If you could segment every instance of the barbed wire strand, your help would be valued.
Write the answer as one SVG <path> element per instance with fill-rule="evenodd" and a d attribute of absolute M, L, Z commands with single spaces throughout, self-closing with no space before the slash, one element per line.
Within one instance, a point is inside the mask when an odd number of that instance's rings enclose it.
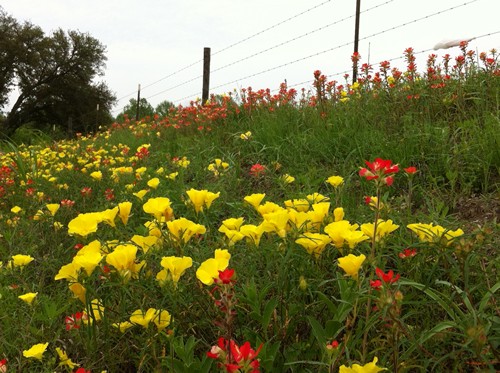
<path fill-rule="evenodd" d="M 303 34 L 270 47 L 240 59 L 227 64 L 216 69 L 211 71 L 211 75 L 212 74 L 219 71 L 231 66 L 267 52 L 295 41 L 307 36 L 309 36 L 315 33 L 345 21 L 354 17 L 356 15 L 355 14 L 343 18 L 339 20 L 315 29 Z M 360 13 L 364 13 L 388 4 L 395 0 L 389 0 L 385 2 L 364 10 Z"/>
<path fill-rule="evenodd" d="M 280 65 L 276 66 L 242 77 L 232 81 L 221 84 L 212 88 L 212 90 L 223 87 L 227 85 L 236 83 L 236 82 L 260 75 L 271 71 L 303 61 L 307 59 L 321 55 L 325 53 L 345 47 L 354 43 L 353 40 L 322 51 L 294 60 L 288 62 Z M 472 0 L 455 6 L 415 19 L 411 21 L 406 22 L 372 34 L 359 39 L 359 41 L 365 40 L 406 26 L 447 12 L 467 5 L 476 2 L 480 0 Z"/>

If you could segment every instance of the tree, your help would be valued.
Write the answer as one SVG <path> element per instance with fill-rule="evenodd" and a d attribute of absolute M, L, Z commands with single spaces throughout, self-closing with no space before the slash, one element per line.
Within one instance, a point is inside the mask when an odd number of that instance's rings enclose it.
<path fill-rule="evenodd" d="M 45 35 L 41 28 L 28 22 L 21 24 L 0 8 L 0 108 L 4 108 L 8 101 L 8 94 L 16 85 L 21 93 L 8 113 L 1 127 L 3 133 L 9 135 L 24 123 L 31 122 L 40 127 L 48 123 L 64 127 L 71 116 L 74 131 L 86 131 L 94 129 L 96 118 L 111 120 L 110 111 L 115 100 L 114 96 L 104 82 L 96 82 L 96 78 L 103 75 L 106 60 L 105 47 L 96 39 L 87 34 L 76 31 L 65 32 L 61 29 L 56 30 L 50 36 Z"/>
<path fill-rule="evenodd" d="M 124 107 L 122 112 L 115 118 L 119 122 L 123 122 L 125 115 L 131 120 L 135 120 L 137 111 L 137 101 L 135 98 L 131 98 L 128 104 Z M 139 109 L 139 119 L 145 118 L 147 116 L 151 117 L 154 115 L 155 111 L 152 105 L 148 102 L 146 98 L 141 98 L 139 104 L 140 102 Z"/>
<path fill-rule="evenodd" d="M 175 104 L 167 100 L 164 100 L 157 105 L 155 111 L 160 117 L 164 117 L 168 115 L 172 110 L 175 110 Z"/>

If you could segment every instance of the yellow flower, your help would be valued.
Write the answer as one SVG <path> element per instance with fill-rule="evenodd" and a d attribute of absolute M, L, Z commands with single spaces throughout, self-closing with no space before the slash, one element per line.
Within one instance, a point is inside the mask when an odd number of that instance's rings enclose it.
<path fill-rule="evenodd" d="M 289 184 L 294 182 L 295 180 L 295 178 L 294 177 L 289 175 L 290 174 L 286 174 L 282 176 L 282 179 L 285 184 Z"/>
<path fill-rule="evenodd" d="M 172 172 L 174 173 L 169 173 L 171 174 L 167 175 L 167 178 L 171 180 L 175 180 L 178 175 L 178 172 Z"/>
<path fill-rule="evenodd" d="M 22 209 L 22 208 L 18 206 L 15 206 L 11 208 L 11 212 L 15 213 L 13 214 L 18 214 Z"/>
<path fill-rule="evenodd" d="M 53 217 L 56 213 L 59 209 L 60 207 L 60 204 L 56 203 L 52 204 L 47 204 L 46 206 L 49 211 Z"/>
<path fill-rule="evenodd" d="M 216 249 L 214 254 L 214 258 L 208 259 L 202 263 L 196 272 L 196 275 L 199 280 L 206 285 L 212 285 L 214 282 L 214 278 L 218 278 L 219 272 L 224 270 L 228 267 L 231 254 L 226 250 Z"/>
<path fill-rule="evenodd" d="M 186 192 L 191 202 L 195 209 L 196 213 L 203 211 L 205 206 L 208 210 L 215 199 L 219 198 L 221 192 L 215 193 L 210 192 L 207 190 L 196 190 L 192 188 Z"/>
<path fill-rule="evenodd" d="M 12 256 L 12 262 L 15 268 L 16 267 L 23 267 L 30 263 L 35 259 L 29 255 L 18 254 Z"/>
<path fill-rule="evenodd" d="M 89 277 L 102 259 L 103 257 L 99 251 L 95 251 L 87 250 L 89 251 L 80 252 L 74 257 L 72 262 L 79 268 L 83 268 Z"/>
<path fill-rule="evenodd" d="M 314 255 L 317 259 L 324 250 L 327 244 L 331 242 L 330 236 L 323 234 L 306 232 L 302 235 L 304 236 L 294 241 L 303 247 L 309 254 Z"/>
<path fill-rule="evenodd" d="M 134 235 L 131 239 L 131 241 L 137 245 L 146 253 L 158 243 L 159 239 L 157 236 L 152 235 L 148 236 Z"/>
<path fill-rule="evenodd" d="M 256 209 L 258 208 L 265 196 L 265 193 L 257 193 L 247 196 L 244 197 L 244 201 L 248 203 Z"/>
<path fill-rule="evenodd" d="M 55 277 L 54 280 L 58 280 L 65 279 L 69 281 L 77 281 L 79 272 L 81 267 L 80 265 L 73 262 L 70 263 L 65 265 L 61 267 L 58 273 Z"/>
<path fill-rule="evenodd" d="M 56 351 L 58 355 L 60 360 L 59 367 L 64 366 L 70 367 L 68 368 L 71 369 L 71 370 L 80 365 L 78 364 L 77 364 L 71 361 L 71 360 L 67 355 L 65 351 L 58 347 L 56 347 Z"/>
<path fill-rule="evenodd" d="M 252 134 L 252 132 L 250 131 L 248 131 L 245 133 L 240 134 L 240 138 L 243 140 L 249 140 L 251 138 Z"/>
<path fill-rule="evenodd" d="M 118 215 L 120 218 L 123 224 L 126 225 L 128 221 L 130 215 L 132 204 L 131 202 L 123 202 L 118 204 Z"/>
<path fill-rule="evenodd" d="M 34 293 L 30 292 L 31 293 L 28 293 L 18 296 L 18 298 L 31 305 L 35 297 L 37 296 L 38 292 Z"/>
<path fill-rule="evenodd" d="M 148 190 L 140 190 L 139 192 L 133 193 L 133 195 L 140 199 L 141 200 L 142 200 L 144 196 L 148 193 Z"/>
<path fill-rule="evenodd" d="M 158 185 L 159 187 L 160 182 L 159 178 L 151 178 L 147 183 L 148 186 L 154 189 L 157 189 Z"/>
<path fill-rule="evenodd" d="M 188 257 L 180 257 L 170 256 L 168 257 L 163 257 L 161 261 L 161 266 L 168 270 L 170 279 L 175 283 L 177 283 L 186 270 L 192 266 L 192 258 Z"/>
<path fill-rule="evenodd" d="M 244 221 L 244 220 L 243 216 L 239 218 L 230 218 L 223 221 L 221 227 L 219 228 L 219 232 L 223 233 L 227 230 L 239 230 Z"/>
<path fill-rule="evenodd" d="M 40 360 L 42 360 L 44 352 L 45 352 L 47 348 L 49 343 L 39 343 L 41 344 L 36 344 L 31 347 L 31 348 L 27 350 L 23 350 L 23 356 L 27 358 L 32 358 Z"/>
<path fill-rule="evenodd" d="M 83 304 L 86 304 L 86 291 L 85 287 L 81 284 L 77 282 L 74 282 L 69 285 L 69 289 L 73 294 L 74 298 L 78 298 Z"/>
<path fill-rule="evenodd" d="M 352 225 L 346 220 L 342 220 L 340 221 L 336 221 L 327 225 L 324 229 L 324 232 L 328 234 L 331 238 L 336 248 L 341 249 L 343 248 L 346 238 L 347 237 L 351 237 L 350 231 L 355 231 L 359 226 L 356 224 Z"/>
<path fill-rule="evenodd" d="M 378 358 L 374 357 L 373 361 L 362 366 L 358 365 L 360 364 L 355 364 L 351 367 L 347 367 L 343 365 L 339 367 L 339 373 L 375 373 L 388 369 L 376 366 L 377 361 L 378 363 Z"/>
<path fill-rule="evenodd" d="M 375 241 L 378 242 L 385 238 L 388 235 L 400 227 L 394 224 L 392 220 L 390 219 L 386 221 L 379 219 L 378 221 L 376 234 Z M 361 231 L 372 239 L 374 235 L 375 227 L 373 223 L 366 223 L 361 225 Z"/>
<path fill-rule="evenodd" d="M 415 223 L 407 225 L 408 228 L 416 234 L 421 241 L 425 242 L 441 244 L 445 246 L 450 246 L 456 238 L 464 234 L 463 229 L 458 229 L 454 231 L 449 230 L 442 227 L 438 225 L 435 226 L 432 224 Z"/>
<path fill-rule="evenodd" d="M 287 233 L 287 226 L 289 219 L 289 215 L 287 210 L 284 209 L 279 211 L 268 213 L 263 216 L 266 223 L 266 231 L 272 232 L 276 232 L 281 238 L 285 238 Z"/>
<path fill-rule="evenodd" d="M 99 181 L 103 179 L 102 178 L 103 176 L 101 171 L 95 171 L 91 173 L 90 176 L 91 177 L 95 180 Z"/>
<path fill-rule="evenodd" d="M 332 186 L 336 188 L 340 186 L 344 183 L 344 181 L 343 177 L 339 176 L 331 176 L 325 181 L 328 183 Z"/>
<path fill-rule="evenodd" d="M 100 213 L 101 217 L 101 221 L 111 226 L 112 227 L 116 227 L 115 222 L 116 217 L 119 211 L 119 207 L 115 207 L 112 209 L 108 209 L 101 212 Z"/>
<path fill-rule="evenodd" d="M 170 233 L 170 236 L 181 245 L 186 244 L 194 234 L 206 234 L 206 228 L 202 225 L 197 224 L 185 218 L 181 218 L 171 221 L 167 222 L 167 227 Z"/>
<path fill-rule="evenodd" d="M 170 220 L 173 216 L 173 210 L 171 207 L 171 202 L 169 198 L 165 197 L 159 197 L 155 198 L 150 198 L 143 206 L 143 210 L 147 213 L 153 215 L 159 222 L 163 217 L 166 220 Z"/>
<path fill-rule="evenodd" d="M 329 198 L 317 192 L 306 196 L 306 198 L 311 204 L 323 202 L 326 202 L 330 200 Z"/>
<path fill-rule="evenodd" d="M 125 281 L 129 280 L 131 276 L 136 277 L 139 271 L 146 262 L 142 262 L 138 264 L 135 263 L 136 259 L 137 247 L 131 244 L 123 244 L 115 247 L 114 251 L 110 253 L 106 256 L 106 262 L 114 267 L 120 274 Z"/>
<path fill-rule="evenodd" d="M 171 321 L 171 317 L 170 313 L 166 310 L 157 310 L 153 318 L 153 321 L 157 327 L 159 331 L 160 331 L 164 329 L 168 326 L 169 326 Z"/>
<path fill-rule="evenodd" d="M 78 235 L 84 237 L 92 233 L 96 232 L 98 228 L 98 224 L 102 221 L 102 215 L 99 213 L 81 213 L 75 218 L 71 220 L 68 224 L 68 235 Z"/>
<path fill-rule="evenodd" d="M 117 323 L 113 323 L 112 326 L 117 328 L 119 329 L 121 333 L 123 333 L 130 328 L 134 326 L 133 325 L 132 323 L 128 321 L 124 321 L 124 322 Z"/>
<path fill-rule="evenodd" d="M 146 328 L 148 327 L 150 322 L 152 321 L 156 314 L 156 309 L 152 308 L 149 308 L 145 313 L 141 310 L 139 309 L 134 311 L 130 317 L 130 322 L 134 324 L 140 325 Z"/>
<path fill-rule="evenodd" d="M 97 299 L 93 299 L 90 304 L 91 308 L 91 313 L 90 318 L 86 311 L 84 311 L 84 315 L 86 315 L 86 318 L 82 316 L 82 320 L 87 323 L 92 323 L 94 319 L 96 321 L 97 321 L 101 320 L 103 315 L 104 315 L 104 306 L 103 306 L 101 301 Z"/>
<path fill-rule="evenodd" d="M 338 259 L 338 266 L 344 270 L 346 274 L 356 279 L 358 278 L 358 273 L 360 269 L 362 264 L 366 260 L 366 256 L 362 254 L 358 256 L 352 255 L 354 254 L 349 254 L 348 256 L 342 257 Z"/>
<path fill-rule="evenodd" d="M 334 215 L 334 221 L 336 222 L 341 221 L 343 220 L 345 215 L 344 210 L 342 207 L 337 207 L 339 208 L 335 208 L 333 213 Z"/>
<path fill-rule="evenodd" d="M 248 224 L 242 226 L 239 231 L 243 236 L 247 238 L 247 241 L 252 243 L 256 246 L 259 246 L 261 237 L 265 231 L 264 226 L 261 224 L 257 226 L 252 224 Z"/>

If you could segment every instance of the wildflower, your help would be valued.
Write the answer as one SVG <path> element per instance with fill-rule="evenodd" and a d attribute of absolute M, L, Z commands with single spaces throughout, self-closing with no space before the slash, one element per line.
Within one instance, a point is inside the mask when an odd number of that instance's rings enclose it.
<path fill-rule="evenodd" d="M 284 183 L 287 184 L 293 183 L 295 180 L 295 178 L 294 177 L 289 175 L 290 174 L 286 174 L 281 177 L 283 178 L 281 178 Z"/>
<path fill-rule="evenodd" d="M 192 188 L 186 192 L 191 202 L 195 209 L 196 213 L 202 212 L 205 206 L 208 210 L 215 199 L 219 198 L 221 192 L 213 193 L 206 190 L 196 190 Z"/>
<path fill-rule="evenodd" d="M 249 140 L 251 138 L 252 134 L 252 132 L 251 131 L 247 131 L 247 132 L 240 134 L 240 138 L 243 140 Z"/>
<path fill-rule="evenodd" d="M 120 274 L 124 280 L 128 280 L 132 275 L 137 276 L 138 271 L 145 265 L 145 261 L 138 264 L 136 262 L 137 246 L 130 244 L 123 244 L 115 247 L 114 251 L 106 255 L 106 262 L 114 267 Z"/>
<path fill-rule="evenodd" d="M 363 254 L 356 256 L 352 254 L 347 255 L 338 259 L 338 266 L 343 269 L 346 273 L 348 275 L 355 279 L 359 278 L 358 277 L 358 273 L 362 265 L 366 258 L 367 257 Z"/>
<path fill-rule="evenodd" d="M 245 237 L 246 237 L 248 241 L 252 243 L 256 246 L 259 246 L 260 240 L 262 236 L 265 231 L 263 224 L 258 225 L 258 226 L 252 224 L 242 225 L 239 232 Z"/>
<path fill-rule="evenodd" d="M 386 273 L 384 273 L 381 269 L 377 267 L 376 270 L 376 275 L 386 284 L 392 284 L 398 281 L 400 277 L 400 276 L 398 273 L 395 277 L 393 270 L 390 270 Z"/>
<path fill-rule="evenodd" d="M 152 308 L 150 308 L 145 312 L 139 309 L 134 311 L 130 317 L 130 322 L 134 324 L 144 326 L 142 327 L 147 328 L 155 316 L 156 312 L 156 309 Z"/>
<path fill-rule="evenodd" d="M 101 171 L 95 171 L 91 173 L 90 176 L 91 177 L 95 180 L 98 181 L 102 180 L 102 178 L 103 176 Z"/>
<path fill-rule="evenodd" d="M 324 250 L 327 244 L 331 243 L 331 238 L 327 235 L 318 233 L 314 233 L 306 232 L 303 236 L 295 241 L 295 242 L 303 247 L 308 253 L 312 255 L 314 254 L 315 258 L 319 258 L 319 257 Z"/>
<path fill-rule="evenodd" d="M 454 231 L 450 230 L 438 225 L 434 226 L 431 222 L 430 224 L 417 223 L 407 225 L 408 228 L 416 234 L 421 241 L 426 242 L 441 244 L 445 246 L 450 246 L 454 241 L 458 237 L 462 236 L 464 233 L 462 229 L 458 229 Z"/>
<path fill-rule="evenodd" d="M 89 187 L 85 187 L 80 190 L 80 195 L 81 193 L 82 197 L 87 198 L 85 197 L 90 197 L 92 193 L 92 189 Z"/>
<path fill-rule="evenodd" d="M 123 321 L 125 322 L 113 323 L 112 326 L 117 328 L 119 329 L 121 333 L 123 333 L 130 328 L 134 326 L 133 325 L 132 323 L 128 321 Z"/>
<path fill-rule="evenodd" d="M 27 265 L 33 261 L 35 259 L 29 255 L 18 254 L 12 256 L 12 263 L 14 267 L 21 267 L 21 268 Z"/>
<path fill-rule="evenodd" d="M 242 371 L 259 372 L 260 363 L 257 357 L 262 347 L 262 343 L 256 350 L 252 349 L 250 344 L 247 340 L 243 345 L 239 346 L 232 340 L 226 340 L 220 336 L 217 345 L 213 346 L 207 354 L 208 358 L 216 359 L 220 361 L 226 369 L 227 372 L 233 372 Z"/>
<path fill-rule="evenodd" d="M 44 352 L 45 352 L 47 348 L 49 343 L 39 343 L 41 344 L 36 344 L 31 347 L 31 348 L 27 350 L 23 350 L 23 356 L 27 358 L 32 358 L 40 360 L 42 360 Z"/>
<path fill-rule="evenodd" d="M 69 369 L 73 369 L 80 365 L 71 361 L 71 360 L 67 355 L 65 351 L 58 347 L 56 347 L 56 351 L 58 355 L 60 360 L 59 367 L 63 366 L 67 366 Z"/>
<path fill-rule="evenodd" d="M 157 236 L 151 235 L 147 236 L 135 235 L 131 238 L 131 241 L 137 245 L 146 253 L 158 243 L 159 239 Z"/>
<path fill-rule="evenodd" d="M 388 185 L 389 187 L 393 182 L 393 178 L 392 174 L 398 173 L 399 169 L 398 165 L 393 165 L 391 160 L 384 160 L 380 158 L 376 158 L 374 162 L 364 161 L 368 168 L 361 168 L 359 172 L 360 176 L 365 178 L 368 180 L 375 180 L 379 183 Z"/>
<path fill-rule="evenodd" d="M 339 342 L 335 340 L 334 340 L 331 342 L 327 343 L 326 347 L 328 351 L 329 350 L 333 350 L 338 348 L 339 346 Z"/>
<path fill-rule="evenodd" d="M 15 213 L 13 214 L 18 214 L 22 209 L 22 208 L 18 206 L 15 206 L 11 208 L 11 212 Z"/>
<path fill-rule="evenodd" d="M 157 327 L 158 330 L 160 331 L 164 329 L 168 326 L 169 326 L 171 321 L 171 317 L 170 313 L 166 310 L 157 310 L 153 318 L 153 321 Z"/>
<path fill-rule="evenodd" d="M 151 178 L 147 183 L 148 186 L 156 190 L 160 183 L 160 180 L 157 178 Z"/>
<path fill-rule="evenodd" d="M 81 326 L 82 319 L 84 314 L 81 312 L 76 312 L 75 314 L 68 316 L 65 317 L 65 327 L 66 331 L 68 331 L 72 329 L 79 329 Z"/>
<path fill-rule="evenodd" d="M 140 191 L 133 193 L 133 195 L 140 199 L 141 200 L 142 200 L 144 196 L 148 193 L 148 190 L 140 190 Z"/>
<path fill-rule="evenodd" d="M 46 206 L 49 211 L 53 217 L 56 213 L 59 209 L 60 207 L 60 204 L 55 203 L 53 204 L 47 204 Z"/>
<path fill-rule="evenodd" d="M 186 270 L 192 266 L 192 258 L 188 257 L 180 257 L 171 256 L 167 257 L 163 257 L 160 264 L 163 267 L 167 270 L 169 275 L 169 279 L 175 283 L 177 283 Z"/>
<path fill-rule="evenodd" d="M 208 259 L 202 263 L 196 272 L 196 275 L 199 280 L 206 285 L 211 285 L 214 283 L 214 279 L 219 278 L 219 271 L 224 271 L 228 266 L 231 255 L 227 250 L 223 250 L 217 249 L 214 254 L 214 258 Z"/>
<path fill-rule="evenodd" d="M 151 198 L 143 205 L 143 209 L 146 213 L 151 214 L 155 217 L 156 220 L 161 221 L 162 219 L 169 220 L 173 217 L 173 210 L 171 207 L 171 202 L 169 198 L 165 197 L 158 197 L 156 198 Z"/>
<path fill-rule="evenodd" d="M 98 225 L 102 220 L 101 214 L 97 213 L 81 213 L 75 218 L 71 220 L 68 224 L 68 235 L 78 235 L 84 237 L 88 235 L 97 231 Z"/>
<path fill-rule="evenodd" d="M 7 371 L 7 359 L 4 359 L 0 360 L 0 373 L 6 373 Z"/>
<path fill-rule="evenodd" d="M 253 165 L 252 165 L 249 172 L 251 176 L 256 177 L 256 178 L 261 176 L 265 173 L 266 169 L 266 167 L 258 163 L 257 163 Z"/>
<path fill-rule="evenodd" d="M 225 270 L 221 271 L 219 269 L 219 274 L 218 278 L 214 278 L 214 282 L 216 283 L 229 284 L 235 281 L 232 278 L 236 270 L 227 268 Z"/>
<path fill-rule="evenodd" d="M 28 304 L 31 305 L 33 301 L 38 294 L 38 292 L 35 293 L 31 292 L 29 293 L 28 293 L 18 296 L 18 298 L 22 300 Z"/>
<path fill-rule="evenodd" d="M 247 196 L 244 197 L 244 201 L 248 203 L 256 209 L 258 208 L 265 196 L 265 193 L 257 193 Z"/>
<path fill-rule="evenodd" d="M 198 234 L 206 234 L 206 229 L 203 225 L 197 224 L 185 218 L 181 218 L 171 221 L 167 222 L 167 227 L 169 231 L 171 237 L 178 243 L 182 245 L 187 243 L 193 235 Z"/>
<path fill-rule="evenodd" d="M 178 172 L 174 172 L 169 174 L 168 173 L 167 178 L 171 180 L 175 180 L 179 173 Z"/>
<path fill-rule="evenodd" d="M 378 363 L 378 358 L 374 357 L 373 361 L 369 363 L 362 366 L 358 365 L 360 364 L 355 364 L 351 367 L 347 367 L 344 365 L 340 366 L 339 371 L 339 373 L 375 373 L 388 369 L 376 366 L 377 361 Z"/>
<path fill-rule="evenodd" d="M 403 259 L 415 256 L 417 254 L 416 249 L 412 249 L 406 248 L 408 249 L 404 249 L 403 252 L 399 253 L 398 256 L 402 259 Z"/>
<path fill-rule="evenodd" d="M 386 221 L 379 219 L 378 221 L 376 234 L 375 241 L 378 242 L 385 238 L 388 235 L 400 227 L 394 224 L 390 218 Z M 372 223 L 366 223 L 361 225 L 361 231 L 366 235 L 373 239 L 375 231 L 375 225 Z"/>
<path fill-rule="evenodd" d="M 75 201 L 67 199 L 63 199 L 62 201 L 61 199 L 61 206 L 69 208 L 73 206 L 74 206 L 75 202 Z"/>
<path fill-rule="evenodd" d="M 331 176 L 325 181 L 335 188 L 339 187 L 340 186 L 344 183 L 344 181 L 343 177 L 339 176 Z"/>
<path fill-rule="evenodd" d="M 406 174 L 411 175 L 415 174 L 418 171 L 416 167 L 412 166 L 406 168 L 404 168 L 404 172 L 405 170 Z"/>
<path fill-rule="evenodd" d="M 123 224 L 126 225 L 128 221 L 129 218 L 132 205 L 132 203 L 130 202 L 123 202 L 118 204 L 118 215 L 120 218 Z"/>

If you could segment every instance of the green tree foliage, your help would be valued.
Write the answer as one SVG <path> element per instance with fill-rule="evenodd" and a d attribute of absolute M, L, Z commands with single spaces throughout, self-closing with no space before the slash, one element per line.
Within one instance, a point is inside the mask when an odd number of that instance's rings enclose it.
<path fill-rule="evenodd" d="M 116 117 L 116 121 L 120 122 L 124 122 L 125 114 L 130 120 L 135 120 L 137 111 L 137 101 L 135 98 L 131 98 L 128 104 L 124 107 L 122 112 Z M 141 119 L 147 117 L 151 117 L 155 114 L 155 110 L 151 104 L 145 98 L 141 98 L 139 102 L 140 103 L 139 108 L 139 113 L 138 117 Z"/>
<path fill-rule="evenodd" d="M 175 110 L 175 104 L 167 100 L 164 100 L 156 106 L 155 112 L 161 117 L 165 117 L 166 116 L 173 110 Z"/>
<path fill-rule="evenodd" d="M 109 113 L 116 98 L 104 82 L 97 82 L 96 78 L 102 76 L 106 61 L 105 48 L 98 40 L 87 34 L 76 31 L 65 32 L 60 28 L 47 36 L 41 28 L 28 22 L 20 23 L 0 7 L 0 109 L 4 109 L 8 101 L 8 95 L 16 85 L 20 93 L 7 114 L 1 128 L 3 134 L 10 135 L 22 125 L 28 123 L 37 128 L 43 128 L 49 124 L 64 128 L 70 123 L 73 131 L 81 131 L 86 132 L 95 129 L 97 119 L 104 125 L 112 119 Z"/>

